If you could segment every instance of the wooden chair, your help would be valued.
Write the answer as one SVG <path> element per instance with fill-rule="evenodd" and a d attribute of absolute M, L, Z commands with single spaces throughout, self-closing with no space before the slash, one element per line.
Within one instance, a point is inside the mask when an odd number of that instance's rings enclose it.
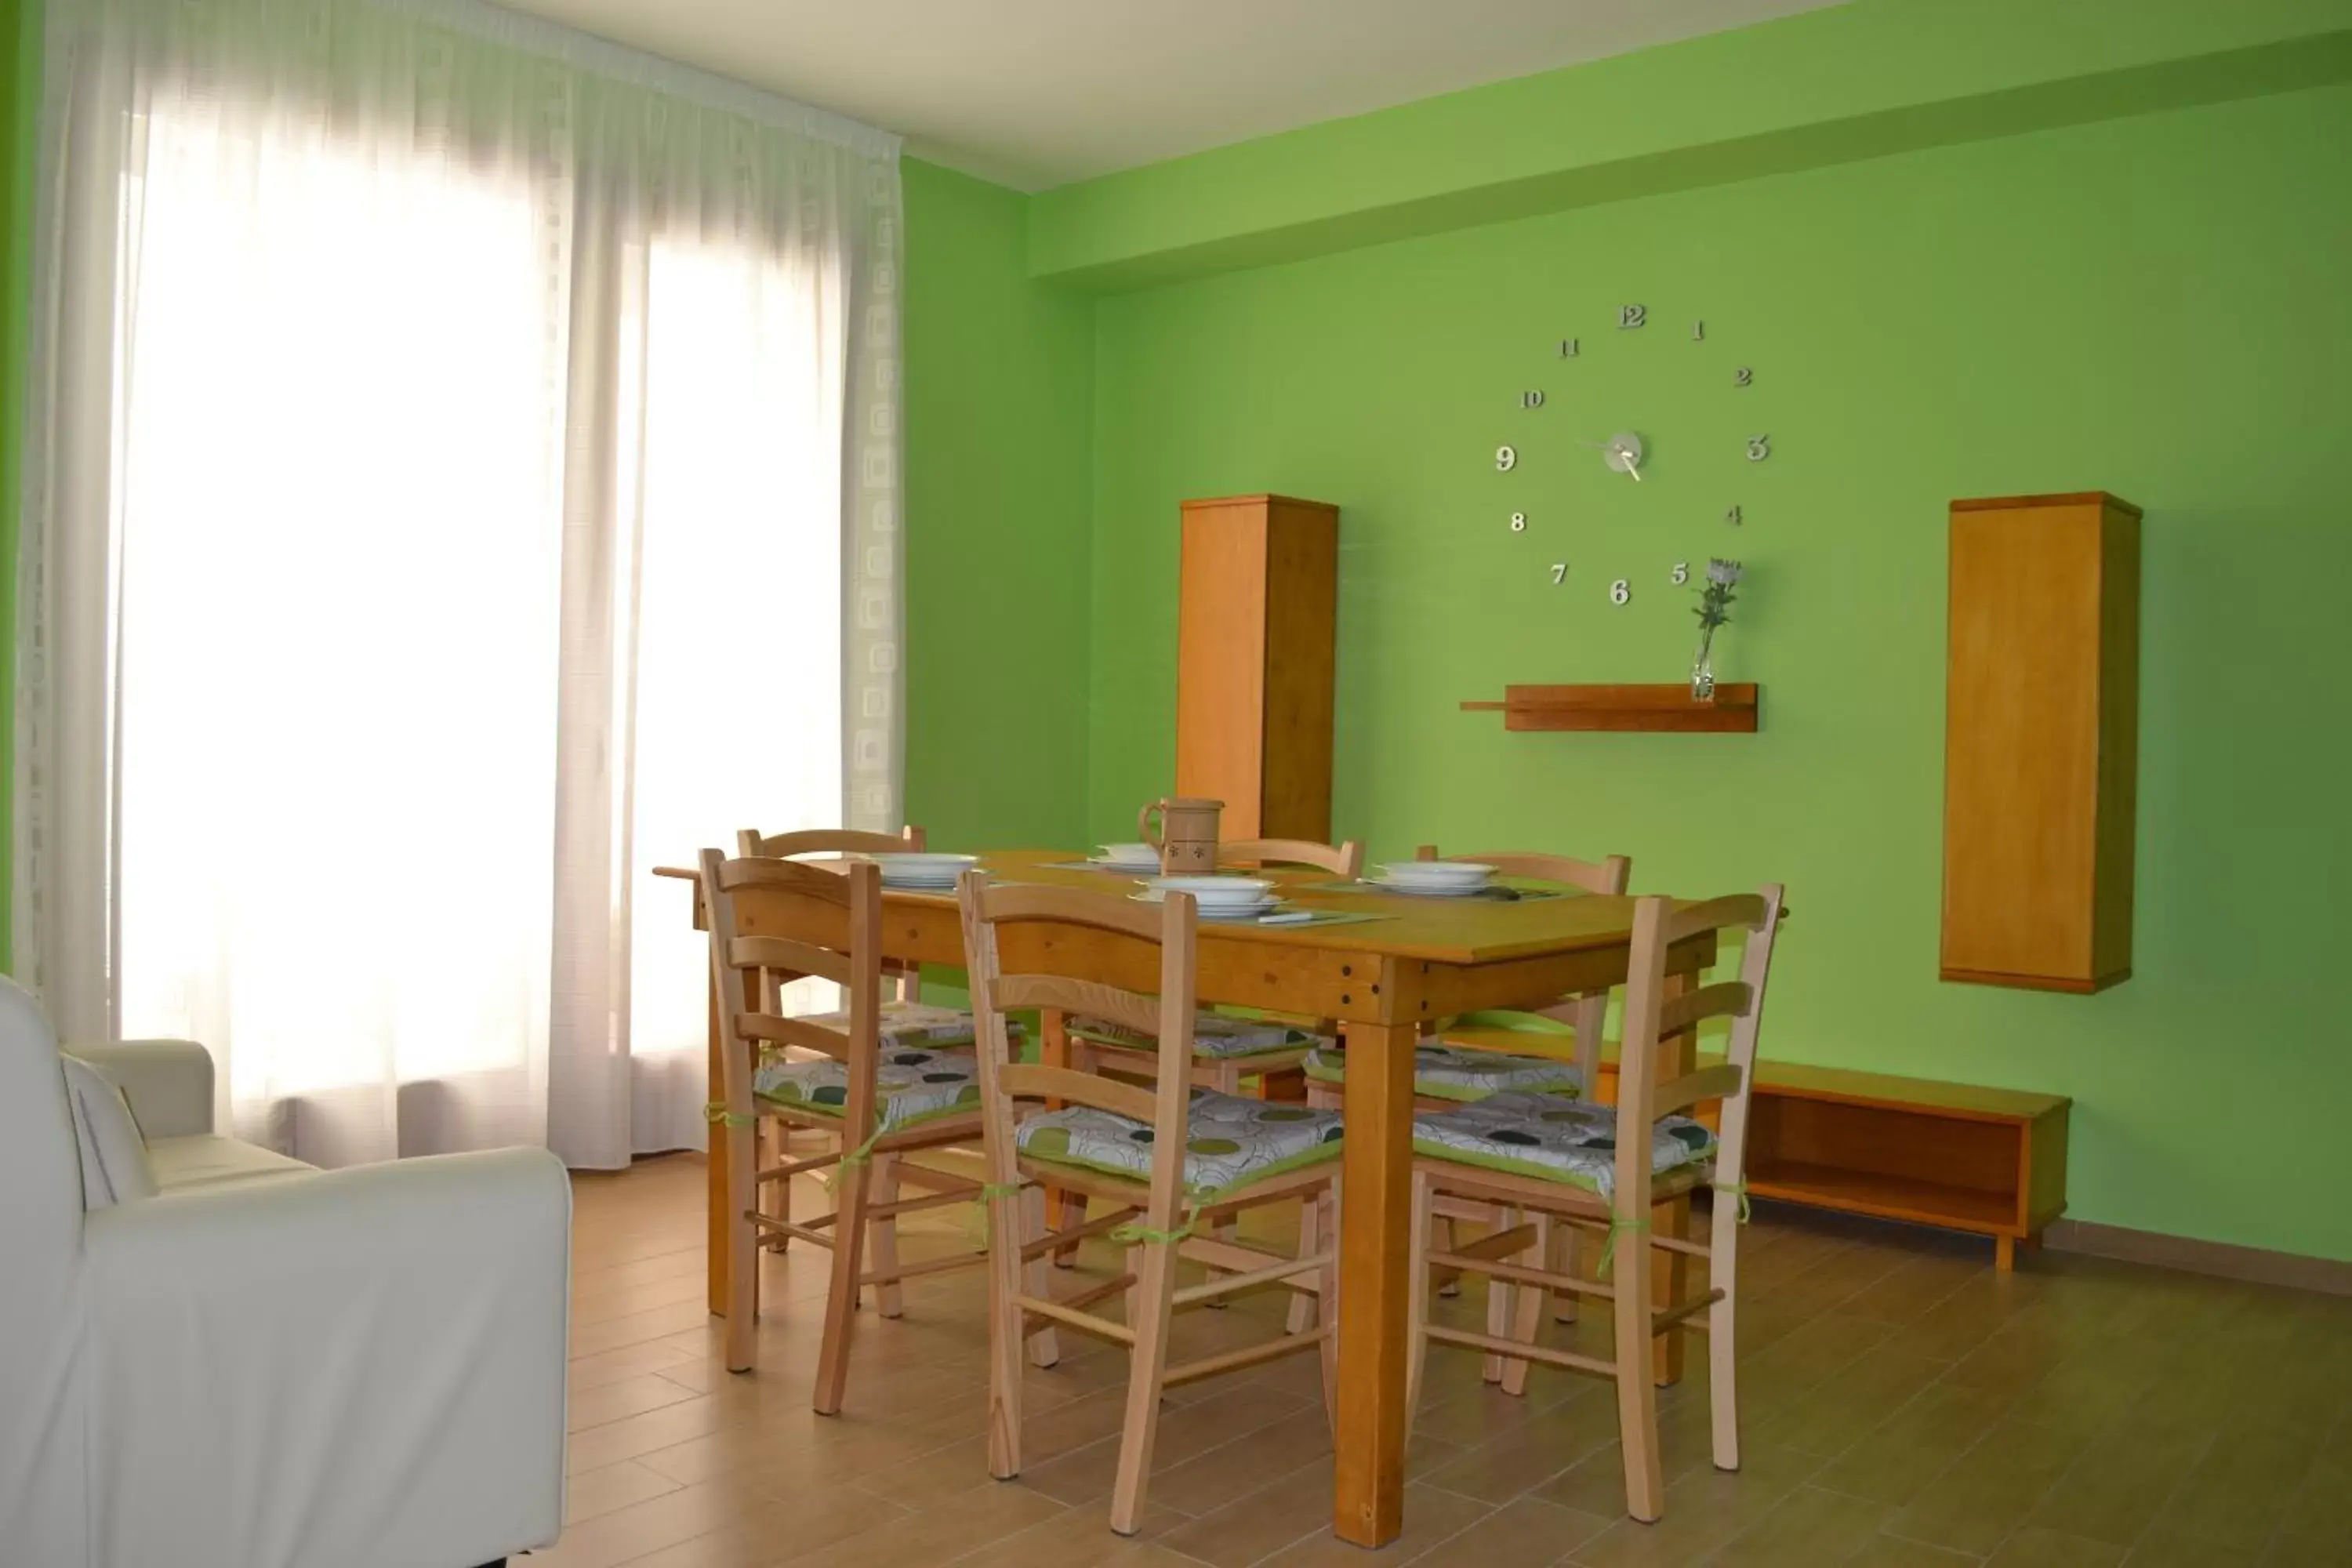
<path fill-rule="evenodd" d="M 1416 1101 L 1418 1110 L 1442 1112 L 1501 1091 L 1572 1092 L 1590 1099 L 1596 1091 L 1609 994 L 1606 990 L 1545 1001 L 1513 1012 L 1492 1012 L 1438 1021 L 1422 1055 L 1449 1058 L 1416 1069 Z M 1416 860 L 1453 859 L 1492 865 L 1502 877 L 1558 883 L 1594 895 L 1622 896 L 1630 883 L 1630 858 L 1613 855 L 1598 863 L 1551 854 L 1509 851 L 1442 857 L 1433 844 L 1417 847 Z M 1317 1050 L 1307 1060 L 1308 1104 L 1337 1109 L 1343 1101 L 1344 1065 L 1338 1052 Z M 1449 1236 L 1457 1221 L 1499 1229 L 1511 1223 L 1511 1216 L 1487 1205 L 1450 1198 L 1441 1201 L 1436 1215 Z M 1489 1289 L 1489 1332 L 1504 1333 L 1513 1307 L 1511 1288 L 1498 1284 Z M 1489 1357 L 1485 1378 L 1522 1393 L 1528 1367 Z M 1576 1268 L 1574 1234 L 1564 1230 L 1558 1234 L 1555 1266 L 1567 1272 Z M 1575 1039 L 1572 1065 L 1562 1065 L 1556 1045 L 1570 1032 Z M 1575 1298 L 1562 1295 L 1557 1306 L 1559 1321 L 1574 1321 Z M 1553 1039 L 1538 1051 L 1528 1048 L 1549 1035 Z M 1479 1057 L 1494 1058 L 1493 1067 L 1481 1067 Z"/>
<path fill-rule="evenodd" d="M 1613 1111 L 1537 1096 L 1507 1096 L 1416 1120 L 1412 1226 L 1416 1267 L 1411 1270 L 1412 1391 L 1416 1395 L 1429 1343 L 1468 1346 L 1520 1364 L 1535 1362 L 1611 1376 L 1616 1384 L 1629 1513 L 1645 1522 L 1660 1517 L 1663 1489 L 1652 1340 L 1681 1327 L 1703 1328 L 1708 1337 L 1714 1464 L 1726 1471 L 1738 1468 L 1735 1328 L 1738 1234 L 1745 1193 L 1743 1171 L 1758 1035 L 1783 889 L 1769 884 L 1755 894 L 1731 896 L 1676 910 L 1668 898 L 1643 898 L 1635 909 L 1618 1100 Z M 1428 1321 L 1431 1268 L 1473 1273 L 1525 1287 L 1508 1335 L 1449 1330 Z M 1614 1354 L 1605 1359 L 1538 1345 L 1543 1293 L 1566 1289 L 1611 1300 Z M 1668 948 L 1695 935 L 1737 927 L 1749 932 L 1739 976 L 1667 1000 L 1664 994 Z M 1536 1218 L 1466 1247 L 1433 1245 L 1434 1205 L 1450 1194 Z M 1724 1063 L 1655 1082 L 1661 1043 L 1717 1016 L 1734 1020 Z M 1562 1223 L 1606 1232 L 1601 1281 L 1547 1267 L 1546 1223 Z M 1652 1249 L 1660 1247 L 1706 1259 L 1708 1289 L 1688 1299 L 1652 1307 Z M 1706 1242 L 1651 1234 L 1653 1206 L 1703 1186 L 1717 1190 Z M 1710 1100 L 1722 1101 L 1720 1140 L 1681 1112 Z"/>
<path fill-rule="evenodd" d="M 1017 1476 L 1022 1465 L 1021 1343 L 1039 1325 L 1063 1324 L 1128 1347 L 1130 1356 L 1129 1390 L 1113 1496 L 1111 1528 L 1129 1535 L 1140 1525 L 1162 1393 L 1170 1387 L 1313 1349 L 1322 1352 L 1327 1410 L 1334 1404 L 1337 1246 L 1304 1247 L 1294 1256 L 1208 1239 L 1202 1229 L 1248 1208 L 1294 1201 L 1323 1211 L 1322 1236 L 1335 1237 L 1339 1120 L 1299 1106 L 1265 1104 L 1193 1087 L 1184 1073 L 1161 1073 L 1152 1087 L 1072 1068 L 1019 1063 L 1012 1054 L 1006 1010 L 1031 1007 L 1087 1013 L 1156 1037 L 1171 1055 L 1189 1056 L 1195 1013 L 1195 900 L 1175 893 L 1156 909 L 1109 896 L 1055 888 L 992 884 L 982 871 L 961 877 L 960 894 L 978 1042 L 992 1230 L 989 1468 L 999 1479 Z M 1309 1293 L 1322 1310 L 1306 1331 L 1172 1365 L 1168 1346 L 1174 1312 L 1263 1286 Z M 1105 1231 L 1127 1246 L 1125 1272 L 1058 1299 L 1042 1265 L 1054 1249 Z M 1036 952 L 1036 926 L 1047 925 L 1058 953 L 1085 953 L 1097 973 L 1157 978 L 1156 997 L 1091 980 L 1005 971 L 1004 951 Z M 1032 1183 L 1047 1183 L 1108 1200 L 1114 1211 L 1066 1230 L 1048 1230 Z M 1179 1254 L 1228 1271 L 1198 1286 L 1177 1286 Z M 1125 1297 L 1124 1322 L 1085 1310 L 1114 1294 Z M 1062 1108 L 1045 1111 L 1026 1103 L 1051 1100 Z"/>
<path fill-rule="evenodd" d="M 1314 1049 L 1336 1038 L 1336 1026 L 1328 1021 L 1269 1016 L 1245 1018 L 1211 1008 L 1199 1015 L 1191 1060 L 1193 1082 L 1226 1094 L 1240 1094 L 1244 1079 L 1295 1071 Z M 1159 1075 L 1161 1044 L 1098 1017 L 1080 1015 L 1070 1021 L 1071 1065 L 1082 1071 L 1109 1070 L 1151 1079 Z M 1227 866 L 1305 865 L 1350 880 L 1361 874 L 1362 846 L 1352 841 L 1335 846 L 1302 840 L 1257 839 L 1223 842 L 1219 847 L 1219 863 Z"/>
<path fill-rule="evenodd" d="M 900 1039 L 885 1066 L 880 954 L 881 890 L 878 868 L 867 861 L 828 868 L 775 858 L 725 858 L 714 848 L 698 856 L 723 1051 L 722 1121 L 729 1190 L 726 1365 L 735 1373 L 754 1367 L 758 1258 L 765 1237 L 795 1238 L 831 1249 L 832 1269 L 812 1404 L 821 1415 L 840 1411 L 860 1289 L 874 1286 L 882 1317 L 898 1316 L 899 1280 L 982 1261 L 965 1254 L 903 1267 L 896 1258 L 896 1220 L 902 1215 L 976 1198 L 981 1188 L 970 1181 L 902 1162 L 907 1153 L 973 1142 L 981 1136 L 977 1065 L 970 1052 L 946 1046 L 918 1050 Z M 769 1005 L 772 984 L 803 976 L 821 977 L 845 988 L 847 1001 L 840 1027 L 816 1018 L 783 1016 Z M 791 1177 L 831 1168 L 837 1175 L 835 1211 L 803 1222 L 760 1207 L 763 1183 L 789 1191 Z M 762 1118 L 838 1134 L 838 1144 L 828 1152 L 762 1166 L 754 1133 Z M 737 895 L 759 889 L 768 934 L 742 931 Z M 806 1054 L 798 1061 L 761 1060 L 768 1047 L 794 1047 Z M 901 1179 L 926 1191 L 903 1201 L 896 1194 Z"/>

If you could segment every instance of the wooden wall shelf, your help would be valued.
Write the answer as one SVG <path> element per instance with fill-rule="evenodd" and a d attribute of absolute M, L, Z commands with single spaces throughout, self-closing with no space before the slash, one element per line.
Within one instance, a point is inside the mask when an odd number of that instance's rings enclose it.
<path fill-rule="evenodd" d="M 1756 684 L 1720 684 L 1711 703 L 1693 700 L 1686 683 L 1598 685 L 1515 685 L 1507 687 L 1504 701 L 1465 701 L 1464 711 L 1502 711 L 1507 731 L 1755 732 L 1758 727 L 1761 689 Z"/>

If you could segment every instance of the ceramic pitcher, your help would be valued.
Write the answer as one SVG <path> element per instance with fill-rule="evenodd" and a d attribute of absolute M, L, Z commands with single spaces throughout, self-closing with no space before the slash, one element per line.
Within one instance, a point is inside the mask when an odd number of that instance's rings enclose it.
<path fill-rule="evenodd" d="M 1222 801 L 1172 797 L 1153 802 L 1142 808 L 1138 820 L 1139 836 L 1158 848 L 1164 875 L 1209 874 L 1216 869 Z"/>

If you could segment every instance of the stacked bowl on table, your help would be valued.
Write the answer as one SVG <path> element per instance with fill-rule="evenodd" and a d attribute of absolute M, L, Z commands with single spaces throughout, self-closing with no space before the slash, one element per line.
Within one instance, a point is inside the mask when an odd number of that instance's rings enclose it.
<path fill-rule="evenodd" d="M 1369 879 L 1372 885 L 1392 891 L 1423 896 L 1449 897 L 1473 897 L 1489 889 L 1496 868 L 1482 863 L 1444 860 L 1417 860 L 1385 864 L 1376 868 L 1380 875 Z"/>

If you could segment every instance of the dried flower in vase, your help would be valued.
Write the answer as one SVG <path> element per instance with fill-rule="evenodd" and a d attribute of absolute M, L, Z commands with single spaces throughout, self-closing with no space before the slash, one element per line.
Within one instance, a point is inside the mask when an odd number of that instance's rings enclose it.
<path fill-rule="evenodd" d="M 1712 667 L 1712 642 L 1717 630 L 1729 622 L 1729 607 L 1736 598 L 1733 591 L 1743 573 L 1740 562 L 1719 559 L 1710 559 L 1696 615 L 1700 622 L 1701 636 L 1692 671 L 1692 700 L 1709 702 L 1714 699 L 1716 683 Z"/>

